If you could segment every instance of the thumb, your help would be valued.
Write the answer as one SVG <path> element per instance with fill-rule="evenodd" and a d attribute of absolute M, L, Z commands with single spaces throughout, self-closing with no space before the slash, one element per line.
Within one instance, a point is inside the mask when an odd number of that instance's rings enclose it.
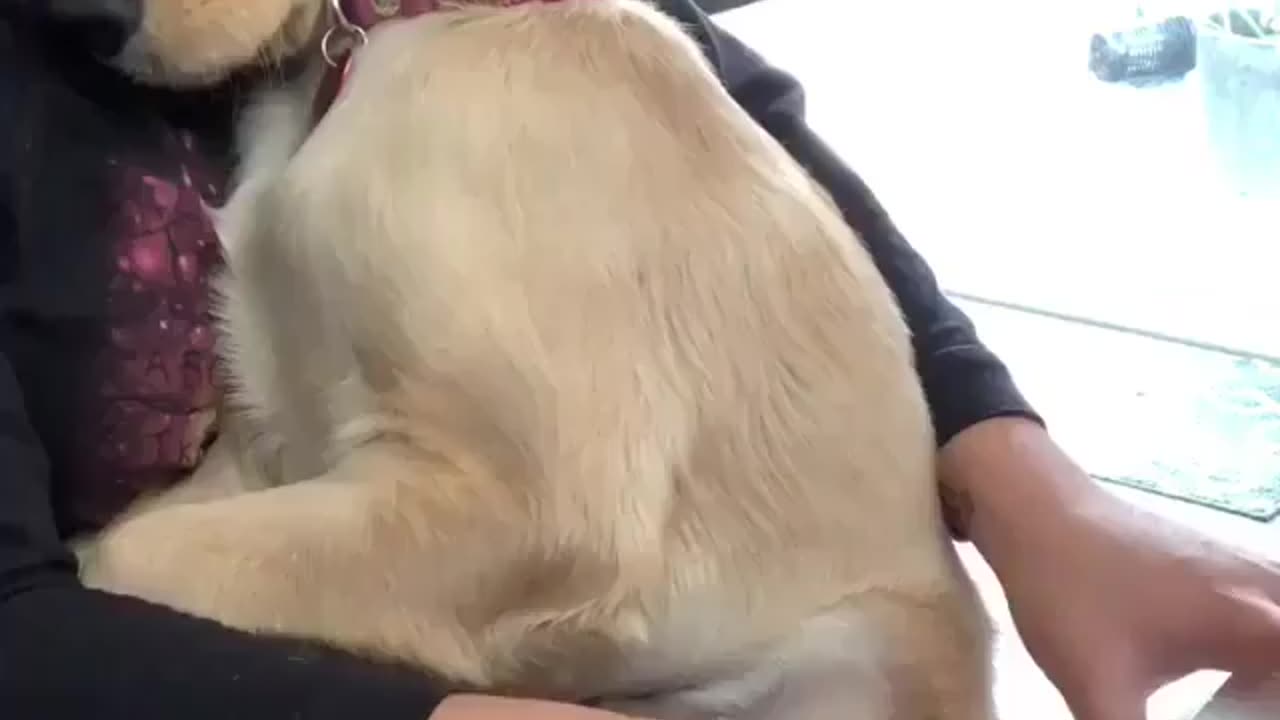
<path fill-rule="evenodd" d="M 1075 687 L 1060 687 L 1075 720 L 1146 720 L 1146 704 L 1150 691 L 1144 687 L 1132 663 L 1118 662 L 1114 655 L 1111 662 L 1098 662 L 1089 674 L 1080 678 L 1081 683 Z"/>
<path fill-rule="evenodd" d="M 1255 591 L 1232 593 L 1234 602 L 1233 612 L 1229 618 L 1219 626 L 1213 636 L 1218 641 L 1214 659 L 1219 669 L 1237 672 L 1272 671 L 1280 666 L 1280 602 Z"/>
<path fill-rule="evenodd" d="M 1067 696 L 1066 700 L 1075 720 L 1146 720 L 1146 694 L 1134 688 L 1103 686 L 1075 696 Z"/>

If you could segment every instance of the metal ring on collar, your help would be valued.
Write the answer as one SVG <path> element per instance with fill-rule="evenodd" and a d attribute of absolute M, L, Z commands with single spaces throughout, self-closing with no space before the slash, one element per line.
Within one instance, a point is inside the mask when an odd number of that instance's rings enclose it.
<path fill-rule="evenodd" d="M 322 38 L 321 51 L 324 59 L 329 66 L 334 67 L 341 65 L 343 58 L 350 53 L 353 47 L 360 47 L 367 43 L 367 34 L 363 29 L 358 27 L 349 30 L 335 26 L 329 29 Z M 340 40 L 348 40 L 352 45 L 335 48 L 335 43 Z"/>
<path fill-rule="evenodd" d="M 343 0 L 329 0 L 330 7 L 333 23 L 323 36 L 321 43 L 321 52 L 327 64 L 333 67 L 338 67 L 342 61 L 342 57 L 350 52 L 353 47 L 360 47 L 367 43 L 367 34 L 364 29 L 350 20 L 343 9 Z M 334 44 L 340 40 L 348 41 L 351 45 L 344 48 L 335 48 Z"/>

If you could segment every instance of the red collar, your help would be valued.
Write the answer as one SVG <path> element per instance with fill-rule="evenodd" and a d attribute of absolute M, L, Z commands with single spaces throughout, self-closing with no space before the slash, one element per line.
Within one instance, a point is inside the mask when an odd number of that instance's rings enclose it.
<path fill-rule="evenodd" d="M 330 67 L 321 81 L 313 107 L 313 123 L 318 123 L 339 96 L 349 73 L 353 51 L 366 41 L 366 33 L 377 25 L 390 20 L 413 18 L 430 13 L 456 9 L 463 4 L 459 0 L 329 0 L 333 25 L 324 36 L 321 49 Z M 562 0 L 490 0 L 489 6 L 514 7 L 534 2 L 553 3 Z"/>

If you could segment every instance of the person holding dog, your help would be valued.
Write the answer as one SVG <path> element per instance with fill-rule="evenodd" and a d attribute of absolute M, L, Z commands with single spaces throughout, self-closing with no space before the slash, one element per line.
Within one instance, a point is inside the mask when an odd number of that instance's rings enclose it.
<path fill-rule="evenodd" d="M 22 0 L 0 9 L 0 104 L 9 120 L 0 150 L 0 575 L 0 713 L 14 718 L 392 718 L 573 720 L 609 717 L 590 708 L 444 692 L 415 672 L 373 663 L 309 643 L 244 634 L 139 601 L 90 591 L 79 585 L 66 537 L 105 523 L 138 494 L 172 483 L 195 466 L 215 429 L 217 394 L 208 283 L 219 253 L 202 208 L 220 199 L 236 88 L 186 93 L 145 90 L 115 76 L 93 57 L 114 54 L 138 21 L 136 4 L 123 0 Z M 945 298 L 927 265 L 902 237 L 868 188 L 805 124 L 801 86 L 715 25 L 689 0 L 667 0 L 662 7 L 691 27 L 732 96 L 824 185 L 869 248 L 912 327 L 919 373 L 931 405 L 939 442 L 940 489 L 956 537 L 973 542 L 997 572 L 1027 646 L 1082 720 L 1140 720 L 1150 691 L 1170 680 L 1205 666 L 1253 674 L 1280 670 L 1280 569 L 1126 505 L 1098 486 L 1059 448 L 998 359 L 980 342 L 971 322 Z"/>

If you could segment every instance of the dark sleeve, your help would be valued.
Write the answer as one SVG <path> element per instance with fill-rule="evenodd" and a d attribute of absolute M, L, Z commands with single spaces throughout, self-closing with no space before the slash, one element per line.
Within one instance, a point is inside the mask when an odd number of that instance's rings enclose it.
<path fill-rule="evenodd" d="M 858 233 L 897 298 L 912 332 L 918 372 L 928 399 L 940 445 L 977 422 L 1001 416 L 1019 416 L 1042 422 L 1015 385 L 1005 365 L 980 341 L 970 319 L 944 295 L 927 263 L 906 241 L 868 187 L 806 124 L 803 89 L 793 77 L 771 66 L 738 39 L 716 26 L 688 0 L 671 0 L 668 8 L 676 18 L 684 20 L 701 40 L 724 83 L 740 105 L 793 155 L 832 196 L 846 220 Z"/>
<path fill-rule="evenodd" d="M 15 212 L 16 178 L 21 171 L 18 150 L 29 142 L 15 118 L 43 77 L 15 42 L 29 27 L 14 31 L 4 10 L 0 10 L 0 201 L 0 719 L 19 720 L 425 720 L 442 699 L 442 693 L 418 673 L 376 664 L 309 643 L 249 635 L 137 600 L 88 590 L 79 584 L 74 559 L 61 542 L 53 516 L 48 459 L 30 421 L 25 394 L 16 371 L 10 324 L 22 321 L 6 304 L 22 263 L 16 262 L 16 235 L 21 223 Z"/>
<path fill-rule="evenodd" d="M 0 716 L 17 720 L 161 720 L 206 718 L 224 720 L 313 719 L 424 720 L 443 697 L 417 673 L 368 663 L 333 651 L 294 641 L 251 636 L 139 601 L 88 590 L 77 583 L 75 563 L 55 533 L 46 483 L 46 460 L 24 416 L 22 397 L 10 363 L 0 354 Z"/>
<path fill-rule="evenodd" d="M 320 720 L 425 720 L 443 696 L 419 674 L 374 664 L 302 642 L 252 636 L 143 602 L 87 590 L 78 583 L 75 561 L 60 541 L 52 513 L 47 457 L 29 421 L 25 401 L 6 342 L 16 319 L 5 304 L 9 288 L 0 282 L 0 718 L 7 720 Z M 7 121 L 0 129 L 0 280 L 10 281 L 20 265 L 14 261 L 13 242 L 18 222 L 13 214 L 14 130 Z M 12 79 L 24 66 L 8 62 L 13 54 L 4 52 L 4 26 L 0 21 L 0 117 L 11 118 L 16 86 Z"/>

